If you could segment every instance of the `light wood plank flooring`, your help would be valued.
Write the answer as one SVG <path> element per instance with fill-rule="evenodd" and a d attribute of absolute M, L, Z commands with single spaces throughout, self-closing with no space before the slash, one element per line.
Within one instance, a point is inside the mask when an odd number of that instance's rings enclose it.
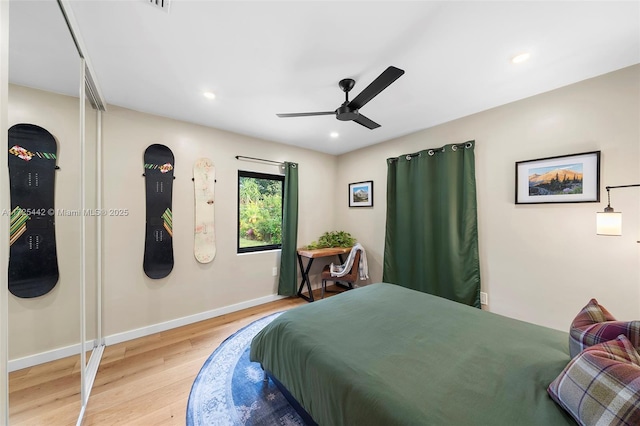
<path fill-rule="evenodd" d="M 251 322 L 272 313 L 308 303 L 301 298 L 288 298 L 137 339 L 106 347 L 94 384 L 85 415 L 83 425 L 185 425 L 186 406 L 192 383 L 205 361 L 224 339 Z M 79 383 L 80 379 L 79 356 L 74 356 L 10 373 L 9 382 L 10 396 L 10 425 L 57 426 L 75 425 L 80 408 Z"/>

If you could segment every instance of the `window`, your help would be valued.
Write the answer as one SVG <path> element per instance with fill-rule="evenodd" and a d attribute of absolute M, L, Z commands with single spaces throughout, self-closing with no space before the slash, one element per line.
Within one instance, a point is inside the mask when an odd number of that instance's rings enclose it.
<path fill-rule="evenodd" d="M 238 241 L 237 252 L 242 253 L 268 250 L 281 248 L 282 232 L 282 203 L 284 187 L 284 176 L 238 170 Z"/>

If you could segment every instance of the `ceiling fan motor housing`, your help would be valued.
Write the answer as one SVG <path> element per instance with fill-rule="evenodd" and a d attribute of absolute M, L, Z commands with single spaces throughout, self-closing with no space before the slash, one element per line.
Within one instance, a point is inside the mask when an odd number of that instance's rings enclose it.
<path fill-rule="evenodd" d="M 353 120 L 359 116 L 359 113 L 357 109 L 352 109 L 347 105 L 343 104 L 343 105 L 339 107 L 336 111 L 336 116 L 338 120 L 345 121 L 349 121 Z"/>

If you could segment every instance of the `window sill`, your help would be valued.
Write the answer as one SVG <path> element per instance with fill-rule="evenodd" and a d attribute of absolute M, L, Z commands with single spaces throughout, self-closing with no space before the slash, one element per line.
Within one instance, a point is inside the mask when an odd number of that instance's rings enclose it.
<path fill-rule="evenodd" d="M 248 252 L 240 253 L 235 253 L 239 256 L 251 255 L 267 253 L 280 252 L 281 252 L 281 249 L 271 249 L 269 250 L 265 250 Z"/>

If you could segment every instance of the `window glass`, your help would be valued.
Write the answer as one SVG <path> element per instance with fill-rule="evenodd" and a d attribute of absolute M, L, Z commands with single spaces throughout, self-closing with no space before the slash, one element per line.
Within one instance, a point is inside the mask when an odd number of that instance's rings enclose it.
<path fill-rule="evenodd" d="M 282 202 L 284 186 L 284 176 L 238 170 L 238 253 L 268 250 L 281 248 L 282 230 Z"/>

